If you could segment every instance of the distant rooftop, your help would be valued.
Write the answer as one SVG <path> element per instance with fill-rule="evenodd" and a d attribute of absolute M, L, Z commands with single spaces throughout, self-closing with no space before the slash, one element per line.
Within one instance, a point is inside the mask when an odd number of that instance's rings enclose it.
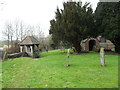
<path fill-rule="evenodd" d="M 28 45 L 39 44 L 39 41 L 33 36 L 28 36 L 24 38 L 19 44 L 20 45 Z"/>

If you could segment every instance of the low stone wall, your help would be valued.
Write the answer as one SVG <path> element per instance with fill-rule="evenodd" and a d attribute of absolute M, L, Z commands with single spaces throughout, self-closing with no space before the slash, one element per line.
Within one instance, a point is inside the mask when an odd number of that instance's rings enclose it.
<path fill-rule="evenodd" d="M 39 57 L 39 52 L 34 52 L 34 54 L 23 52 L 16 53 L 10 54 L 8 54 L 5 52 L 3 53 L 2 54 L 1 60 L 3 61 L 8 59 L 9 58 L 15 58 L 24 57 L 28 57 L 39 58 L 40 56 Z"/>
<path fill-rule="evenodd" d="M 38 51 L 37 53 L 37 51 L 32 54 L 30 53 L 22 52 L 10 54 L 8 54 L 5 50 L 1 49 L 0 50 L 0 61 L 4 61 L 8 59 L 9 58 L 13 58 L 26 57 L 39 58 L 40 56 Z"/>
<path fill-rule="evenodd" d="M 20 53 L 22 52 L 19 53 L 7 54 L 7 57 L 10 58 L 15 58 L 23 56 L 24 53 Z"/>
<path fill-rule="evenodd" d="M 24 57 L 33 57 L 31 55 L 25 52 L 19 52 L 19 53 L 7 54 L 8 59 L 9 58 L 13 58 Z"/>

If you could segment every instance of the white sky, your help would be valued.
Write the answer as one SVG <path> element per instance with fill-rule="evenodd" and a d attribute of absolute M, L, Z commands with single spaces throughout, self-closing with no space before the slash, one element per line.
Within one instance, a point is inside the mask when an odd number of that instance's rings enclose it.
<path fill-rule="evenodd" d="M 49 35 L 49 29 L 50 25 L 49 21 L 54 18 L 55 14 L 55 13 L 57 6 L 62 9 L 63 7 L 62 8 L 62 3 L 65 1 L 65 2 L 69 0 L 1 0 L 0 1 L 0 40 L 4 39 L 3 38 L 2 34 L 2 30 L 4 30 L 4 26 L 7 21 L 11 21 L 12 22 L 18 19 L 22 20 L 24 24 L 37 25 L 38 23 L 41 27 L 42 32 L 43 31 L 45 36 Z M 83 3 L 87 1 L 87 2 L 91 2 L 91 4 L 93 8 L 94 11 L 96 7 L 99 0 L 81 0 Z"/>

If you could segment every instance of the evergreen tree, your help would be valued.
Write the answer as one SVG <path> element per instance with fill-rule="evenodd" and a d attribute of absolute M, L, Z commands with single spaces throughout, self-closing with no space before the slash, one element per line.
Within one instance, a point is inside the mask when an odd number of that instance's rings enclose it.
<path fill-rule="evenodd" d="M 50 23 L 51 24 L 49 33 L 52 34 L 53 41 L 60 42 L 60 41 L 67 42 L 74 46 L 77 52 L 79 53 L 81 50 L 80 42 L 84 39 L 90 36 L 93 36 L 94 34 L 94 26 L 93 11 L 89 3 L 84 3 L 86 4 L 82 5 L 82 2 L 67 2 L 65 3 L 64 1 L 63 5 L 64 9 L 62 10 L 61 10 L 58 8 L 57 7 L 56 15 L 55 19 L 51 20 Z"/>
<path fill-rule="evenodd" d="M 118 24 L 120 24 L 120 2 L 99 2 L 95 12 L 96 29 L 97 36 L 98 34 L 99 36 L 99 34 L 107 38 L 108 39 L 109 39 L 114 43 L 115 47 L 115 51 L 120 53 L 120 44 L 119 40 L 120 36 L 120 29 Z"/>

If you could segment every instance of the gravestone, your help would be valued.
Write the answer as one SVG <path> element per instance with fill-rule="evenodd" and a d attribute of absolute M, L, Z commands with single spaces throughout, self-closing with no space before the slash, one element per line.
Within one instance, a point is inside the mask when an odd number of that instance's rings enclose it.
<path fill-rule="evenodd" d="M 70 50 L 69 48 L 67 54 L 66 65 L 64 66 L 69 66 L 69 60 Z"/>
<path fill-rule="evenodd" d="M 100 64 L 103 66 L 105 66 L 105 55 L 104 48 L 101 48 L 100 51 Z"/>

